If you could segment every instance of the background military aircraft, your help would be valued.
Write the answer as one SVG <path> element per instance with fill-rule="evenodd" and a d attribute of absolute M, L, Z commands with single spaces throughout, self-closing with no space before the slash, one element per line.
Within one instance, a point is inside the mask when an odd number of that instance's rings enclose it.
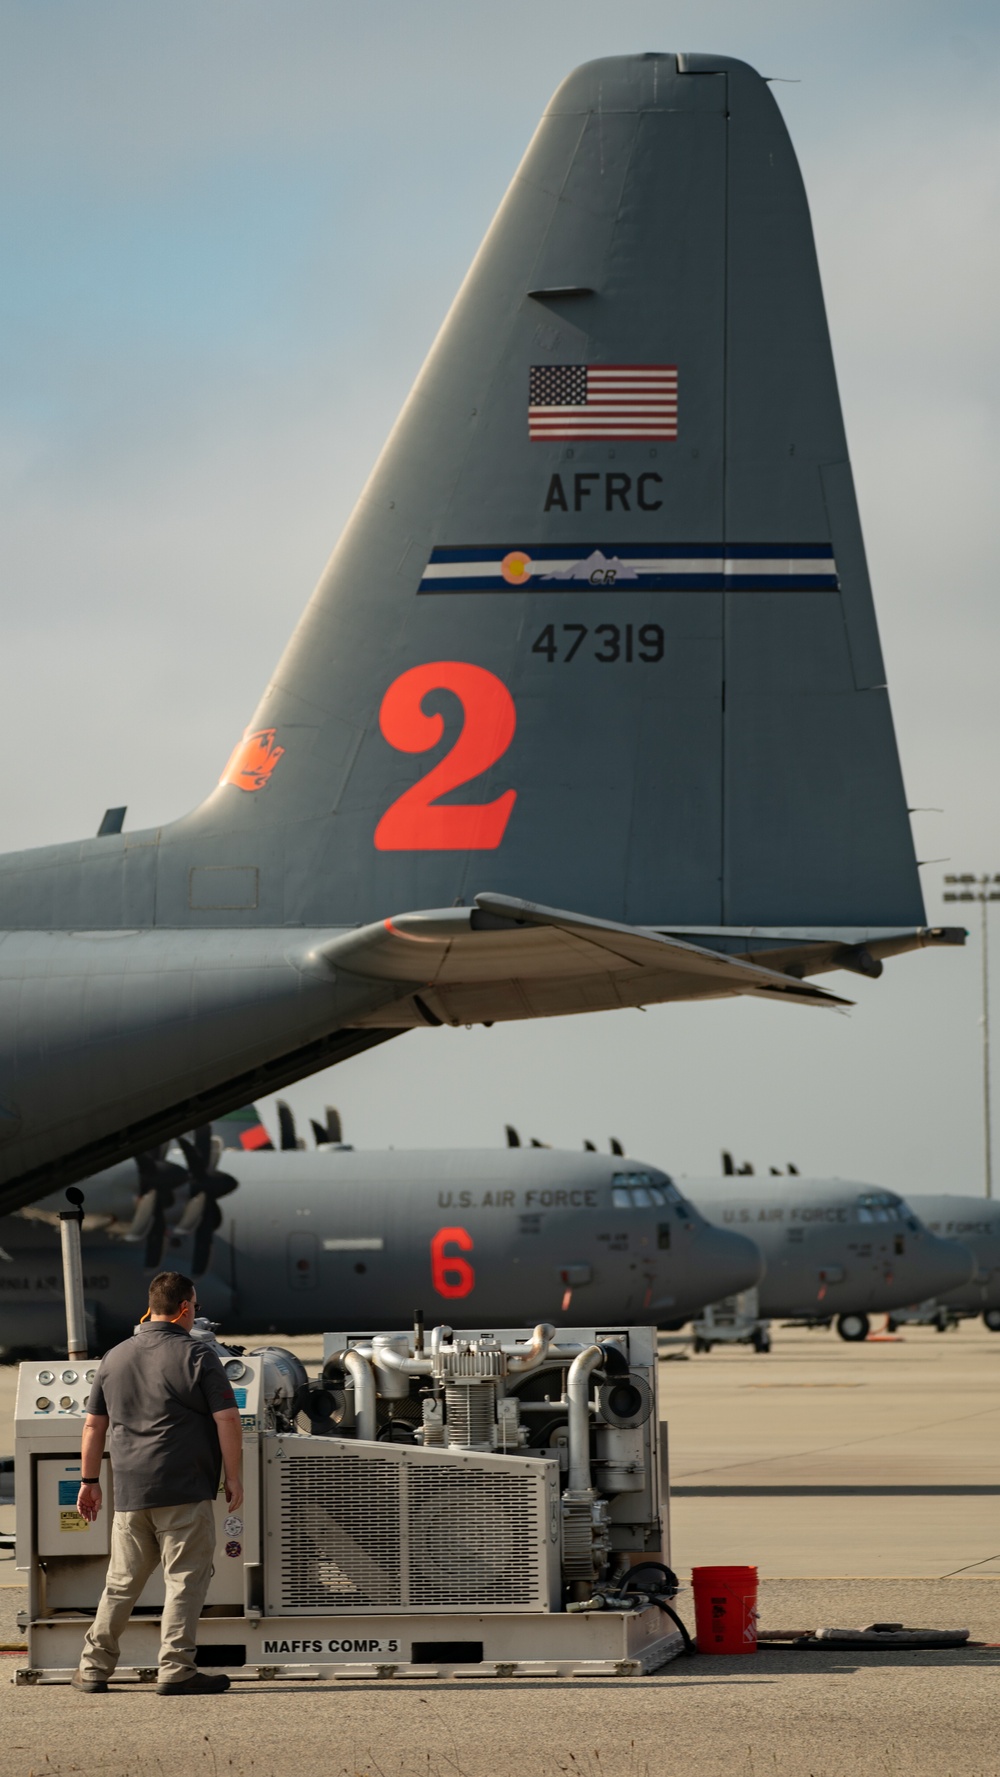
<path fill-rule="evenodd" d="M 14 1207 L 409 1028 L 513 1019 L 744 993 L 804 1005 L 839 1003 L 801 977 L 839 968 L 877 976 L 885 957 L 955 935 L 926 927 L 809 219 L 795 156 L 767 83 L 745 64 L 720 56 L 647 54 L 611 58 L 578 68 L 553 99 L 326 571 L 219 784 L 190 815 L 126 833 L 123 809 L 108 809 L 97 837 L 0 859 L 0 1210 Z"/>
<path fill-rule="evenodd" d="M 539 1148 L 356 1152 L 342 1143 L 336 1114 L 314 1127 L 318 1147 L 302 1152 L 288 1107 L 281 1107 L 281 1146 L 275 1149 L 253 1110 L 222 1122 L 227 1148 L 207 1130 L 161 1157 L 147 1156 L 88 1181 L 83 1246 L 86 1300 L 96 1348 L 128 1334 L 144 1301 L 149 1276 L 164 1263 L 196 1275 L 201 1309 L 227 1327 L 268 1328 L 289 1335 L 368 1324 L 407 1324 L 416 1307 L 459 1328 L 520 1316 L 528 1323 L 584 1310 L 596 1321 L 688 1317 L 705 1299 L 752 1286 L 762 1272 L 759 1249 L 743 1234 L 710 1226 L 662 1171 L 616 1154 L 568 1153 Z M 0 1221 L 0 1345 L 34 1349 L 59 1343 L 64 1329 L 57 1221 L 65 1202 L 59 1193 Z"/>
<path fill-rule="evenodd" d="M 908 1200 L 927 1227 L 936 1234 L 959 1240 L 970 1248 L 974 1261 L 973 1274 L 964 1284 L 944 1293 L 936 1293 L 934 1299 L 947 1313 L 963 1316 L 981 1314 L 985 1325 L 992 1331 L 1000 1331 L 1000 1203 L 984 1197 L 949 1193 L 929 1195 L 921 1193 L 910 1196 Z"/>
<path fill-rule="evenodd" d="M 838 1332 L 847 1340 L 863 1340 L 869 1331 L 869 1314 L 903 1307 L 966 1285 L 974 1263 L 966 1243 L 930 1232 L 908 1202 L 892 1192 L 857 1183 L 795 1176 L 747 1178 L 742 1172 L 717 1179 L 682 1178 L 680 1187 L 715 1226 L 748 1233 L 759 1247 L 766 1267 L 759 1289 L 760 1316 L 825 1321 L 836 1318 Z"/>

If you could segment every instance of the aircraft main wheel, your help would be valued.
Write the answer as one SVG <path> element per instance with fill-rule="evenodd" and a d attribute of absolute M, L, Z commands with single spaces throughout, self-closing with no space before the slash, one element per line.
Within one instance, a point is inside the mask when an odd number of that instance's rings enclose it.
<path fill-rule="evenodd" d="M 771 1339 L 769 1333 L 761 1328 L 754 1331 L 752 1342 L 755 1350 L 759 1354 L 764 1354 L 770 1352 L 771 1348 Z"/>
<path fill-rule="evenodd" d="M 1000 1332 L 1000 1309 L 996 1308 L 992 1308 L 984 1311 L 982 1318 L 985 1325 L 991 1332 Z"/>
<path fill-rule="evenodd" d="M 888 1316 L 886 1322 L 886 1329 L 887 1333 L 892 1334 L 896 1332 L 899 1323 L 891 1316 Z"/>
<path fill-rule="evenodd" d="M 839 1315 L 837 1322 L 837 1330 L 840 1337 L 849 1342 L 860 1342 L 866 1340 L 870 1327 L 868 1315 L 861 1313 L 848 1313 Z"/>
<path fill-rule="evenodd" d="M 696 1336 L 693 1342 L 693 1349 L 695 1353 L 709 1353 L 712 1348 L 711 1342 L 700 1337 Z"/>

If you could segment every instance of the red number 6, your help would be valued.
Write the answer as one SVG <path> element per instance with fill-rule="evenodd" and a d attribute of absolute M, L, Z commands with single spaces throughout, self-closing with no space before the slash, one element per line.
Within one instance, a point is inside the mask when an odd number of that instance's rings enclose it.
<path fill-rule="evenodd" d="M 430 691 L 445 689 L 459 698 L 463 709 L 463 727 L 449 752 L 385 811 L 376 828 L 373 842 L 378 850 L 493 850 L 500 844 L 518 792 L 510 788 L 491 803 L 435 805 L 435 800 L 482 774 L 508 749 L 516 728 L 516 708 L 510 692 L 500 679 L 481 667 L 465 662 L 443 661 L 410 668 L 388 687 L 379 710 L 380 730 L 390 746 L 402 752 L 421 753 L 437 745 L 445 729 L 441 714 L 425 715 L 422 702 Z"/>
<path fill-rule="evenodd" d="M 433 1289 L 443 1298 L 462 1298 L 471 1293 L 475 1282 L 474 1269 L 468 1261 L 445 1251 L 447 1245 L 454 1245 L 465 1251 L 472 1251 L 474 1243 L 467 1231 L 460 1227 L 444 1227 L 437 1232 L 430 1242 Z"/>

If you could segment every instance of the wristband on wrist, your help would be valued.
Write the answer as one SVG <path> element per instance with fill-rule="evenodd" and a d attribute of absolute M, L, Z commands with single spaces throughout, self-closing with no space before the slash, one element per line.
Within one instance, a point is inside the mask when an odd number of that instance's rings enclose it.
<path fill-rule="evenodd" d="M 81 1477 L 81 1485 L 96 1485 L 100 1484 L 100 1476 L 95 1477 Z"/>

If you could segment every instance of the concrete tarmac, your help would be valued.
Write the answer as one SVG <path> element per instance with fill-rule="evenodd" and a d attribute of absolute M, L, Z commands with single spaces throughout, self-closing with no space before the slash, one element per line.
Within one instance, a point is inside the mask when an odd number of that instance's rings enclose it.
<path fill-rule="evenodd" d="M 333 1777 L 791 1777 L 1000 1777 L 1000 1398 L 996 1387 L 1000 1339 L 971 1322 L 949 1335 L 910 1328 L 899 1341 L 847 1346 L 832 1334 L 780 1331 L 768 1357 L 738 1347 L 684 1360 L 681 1344 L 664 1343 L 662 1413 L 671 1426 L 673 1564 L 686 1583 L 692 1563 L 748 1561 L 761 1569 L 761 1628 L 782 1631 L 893 1620 L 926 1627 L 968 1627 L 983 1646 L 957 1652 L 859 1655 L 767 1652 L 743 1658 L 678 1660 L 652 1678 L 593 1681 L 499 1680 L 236 1683 L 226 1697 L 180 1703 L 125 1683 L 106 1697 L 81 1697 L 64 1687 L 13 1687 L 16 1652 L 0 1665 L 0 1777 L 135 1777 L 181 1770 L 209 1777 L 287 1777 L 315 1769 Z M 0 1643 L 18 1640 L 14 1617 L 24 1598 L 11 1563 L 0 1559 Z M 14 1375 L 0 1370 L 0 1423 L 10 1424 Z"/>

